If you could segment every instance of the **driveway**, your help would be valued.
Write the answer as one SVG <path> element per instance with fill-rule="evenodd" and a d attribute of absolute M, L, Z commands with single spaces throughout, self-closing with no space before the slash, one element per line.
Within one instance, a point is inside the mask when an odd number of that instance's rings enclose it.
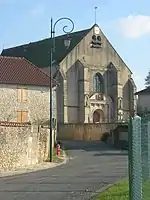
<path fill-rule="evenodd" d="M 32 173 L 0 178 L 0 199 L 5 200 L 86 200 L 90 199 L 92 193 L 95 193 L 98 189 L 114 182 L 126 176 L 127 174 L 127 155 L 119 151 L 111 149 L 108 146 L 101 142 L 91 142 L 75 141 L 73 142 L 64 142 L 64 146 L 68 149 L 68 153 L 73 157 L 66 165 L 62 165 L 58 167 Z"/>

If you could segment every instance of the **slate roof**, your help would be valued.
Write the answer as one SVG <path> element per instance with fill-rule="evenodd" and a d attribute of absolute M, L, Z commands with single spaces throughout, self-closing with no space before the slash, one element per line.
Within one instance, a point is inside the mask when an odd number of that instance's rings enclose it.
<path fill-rule="evenodd" d="M 47 67 L 49 66 L 50 58 L 50 50 L 51 40 L 49 39 L 45 39 L 43 40 L 15 47 L 7 49 L 4 49 L 1 54 L 3 56 L 9 56 L 14 57 L 12 56 L 19 57 L 23 57 L 27 59 L 31 62 L 35 64 L 37 66 L 41 68 Z M 71 39 L 71 43 L 69 48 L 67 50 L 66 47 L 64 45 L 64 41 L 67 37 L 67 34 L 56 37 L 55 38 L 55 42 L 56 50 L 54 54 L 53 55 L 53 60 L 57 61 L 56 62 L 56 63 L 60 63 L 66 56 L 87 34 L 92 28 L 88 29 L 76 32 L 69 34 L 69 36 Z"/>
<path fill-rule="evenodd" d="M 139 95 L 140 94 L 141 95 L 150 94 L 150 87 L 148 87 L 144 89 L 135 93 L 135 95 Z"/>
<path fill-rule="evenodd" d="M 10 57 L 0 56 L 0 84 L 8 84 L 27 85 L 46 86 L 48 86 L 49 88 L 50 82 L 50 78 L 45 72 L 40 69 L 24 58 L 16 57 Z M 54 83 L 53 84 L 54 86 Z"/>

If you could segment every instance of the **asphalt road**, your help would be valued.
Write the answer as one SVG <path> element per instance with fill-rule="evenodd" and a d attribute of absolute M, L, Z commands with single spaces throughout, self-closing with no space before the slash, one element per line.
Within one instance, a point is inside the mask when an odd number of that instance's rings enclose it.
<path fill-rule="evenodd" d="M 119 151 L 111 149 L 101 142 L 87 142 L 78 141 L 74 142 L 66 142 L 64 143 L 68 150 L 68 152 L 73 158 L 67 164 L 54 168 L 43 171 L 34 172 L 32 173 L 0 178 L 0 200 L 87 200 L 91 199 L 91 194 L 96 192 L 100 188 L 112 183 L 126 176 L 127 174 L 127 155 Z"/>

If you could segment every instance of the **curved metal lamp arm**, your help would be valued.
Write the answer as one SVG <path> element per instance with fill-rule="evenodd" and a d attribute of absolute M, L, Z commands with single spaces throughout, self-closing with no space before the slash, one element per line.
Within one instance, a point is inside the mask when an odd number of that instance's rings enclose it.
<path fill-rule="evenodd" d="M 70 18 L 64 17 L 59 19 L 54 23 L 53 27 L 53 31 L 52 29 L 53 33 L 55 33 L 55 30 L 57 23 L 63 20 L 67 20 L 71 22 L 72 26 L 72 28 L 68 31 L 65 29 L 69 26 L 65 25 L 63 28 L 63 32 L 67 34 L 71 33 L 74 29 L 74 23 Z"/>
<path fill-rule="evenodd" d="M 63 28 L 63 32 L 67 34 L 71 33 L 74 29 L 74 25 L 73 21 L 69 18 L 65 17 L 58 19 L 54 24 L 53 26 L 53 21 L 51 17 L 51 39 L 50 37 L 51 44 L 50 61 L 50 162 L 52 162 L 53 154 L 53 150 L 52 141 L 53 135 L 52 137 L 53 129 L 52 131 L 53 123 L 53 119 L 52 121 L 53 117 L 52 112 L 53 107 L 52 102 L 53 99 L 52 94 L 52 68 L 53 58 L 53 54 L 55 46 L 55 35 L 54 37 L 55 33 L 55 28 L 58 22 L 62 21 L 63 20 L 68 20 L 72 25 L 71 29 L 67 31 L 66 28 L 69 26 L 65 25 Z"/>

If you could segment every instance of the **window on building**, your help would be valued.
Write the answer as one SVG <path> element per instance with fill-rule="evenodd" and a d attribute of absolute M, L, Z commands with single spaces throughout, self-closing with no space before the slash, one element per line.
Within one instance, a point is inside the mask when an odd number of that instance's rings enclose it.
<path fill-rule="evenodd" d="M 119 108 L 122 109 L 122 100 L 123 99 L 119 98 Z"/>
<path fill-rule="evenodd" d="M 27 88 L 18 88 L 18 101 L 22 103 L 27 101 Z"/>
<path fill-rule="evenodd" d="M 17 122 L 22 123 L 28 122 L 28 111 L 17 111 Z"/>
<path fill-rule="evenodd" d="M 93 91 L 96 92 L 100 93 L 104 93 L 104 82 L 103 77 L 100 73 L 96 73 L 93 78 Z"/>
<path fill-rule="evenodd" d="M 122 120 L 122 113 L 120 111 L 118 115 L 119 115 L 119 120 Z"/>

